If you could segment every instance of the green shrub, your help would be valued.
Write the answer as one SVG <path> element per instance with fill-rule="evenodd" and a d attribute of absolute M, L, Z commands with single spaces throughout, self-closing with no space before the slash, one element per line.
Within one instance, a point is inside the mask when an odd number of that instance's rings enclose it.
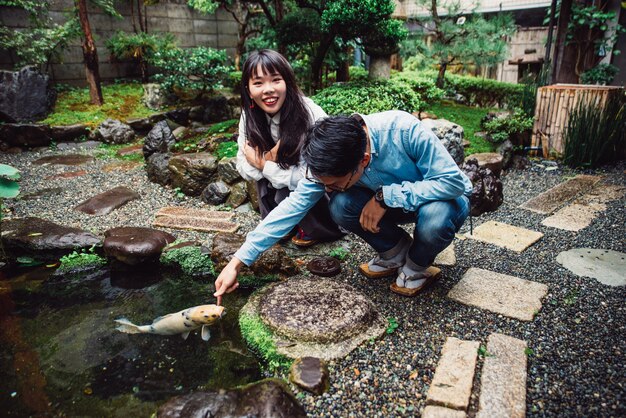
<path fill-rule="evenodd" d="M 381 80 L 368 82 L 351 82 L 333 85 L 317 93 L 312 99 L 330 115 L 360 113 L 367 114 L 390 110 L 403 110 L 409 112 L 415 112 L 423 107 L 423 103 L 409 85 L 399 80 Z"/>
<path fill-rule="evenodd" d="M 232 67 L 226 64 L 228 58 L 225 51 L 206 47 L 197 47 L 186 49 L 176 48 L 155 52 L 152 61 L 159 71 L 154 77 L 164 88 L 173 91 L 177 89 L 194 94 L 198 97 L 206 93 L 222 87 L 221 83 L 228 75 L 232 71 Z"/>
<path fill-rule="evenodd" d="M 615 76 L 619 71 L 619 68 L 614 65 L 610 64 L 602 63 L 591 69 L 582 73 L 581 80 L 583 84 L 593 84 L 606 85 L 610 84 L 613 80 Z"/>
<path fill-rule="evenodd" d="M 153 59 L 154 55 L 157 51 L 165 51 L 169 49 L 175 48 L 175 37 L 171 34 L 149 34 L 144 32 L 134 33 L 128 33 L 119 31 L 105 42 L 106 47 L 114 58 L 118 60 L 132 60 L 137 62 L 141 71 L 142 79 L 145 83 L 148 80 L 147 67 L 149 61 Z"/>
<path fill-rule="evenodd" d="M 444 97 L 444 91 L 436 87 L 434 79 L 417 72 L 403 71 L 392 76 L 392 79 L 404 82 L 410 86 L 418 95 L 421 101 L 428 103 L 432 103 L 437 101 Z"/>
<path fill-rule="evenodd" d="M 203 254 L 201 251 L 201 247 L 195 246 L 184 246 L 186 247 L 177 248 L 163 252 L 160 259 L 161 263 L 167 266 L 179 266 L 184 273 L 190 275 L 208 275 L 215 276 L 215 271 L 214 266 L 209 254 Z"/>
<path fill-rule="evenodd" d="M 498 117 L 484 124 L 485 129 L 493 143 L 500 143 L 512 137 L 513 135 L 520 134 L 531 129 L 533 125 L 534 119 L 526 115 L 523 110 L 518 108 L 513 114 L 505 117 Z"/>
<path fill-rule="evenodd" d="M 563 139 L 565 146 L 563 157 L 564 163 L 572 167 L 596 167 L 604 163 L 618 160 L 624 157 L 626 146 L 626 113 L 624 96 L 611 96 L 604 107 L 599 105 L 596 100 L 581 99 L 575 109 L 570 113 L 567 125 L 563 134 Z"/>
<path fill-rule="evenodd" d="M 240 93 L 241 86 L 242 72 L 243 71 L 233 71 L 229 73 L 227 80 L 225 84 L 226 87 L 230 87 L 234 93 Z"/>
<path fill-rule="evenodd" d="M 369 75 L 368 71 L 364 68 L 356 66 L 349 66 L 350 81 L 354 82 L 359 81 L 366 82 L 368 79 L 368 75 Z"/>
<path fill-rule="evenodd" d="M 95 253 L 94 247 L 91 247 L 88 252 L 80 251 L 82 252 L 75 251 L 60 258 L 60 265 L 54 274 L 65 274 L 79 270 L 83 270 L 101 267 L 107 264 L 107 259 Z"/>
<path fill-rule="evenodd" d="M 475 105 L 481 107 L 488 107 L 496 105 L 500 107 L 514 108 L 521 106 L 524 92 L 524 85 L 501 82 L 495 80 L 452 74 L 446 74 L 446 90 L 448 94 L 452 93 L 459 94 L 467 99 L 469 105 Z"/>

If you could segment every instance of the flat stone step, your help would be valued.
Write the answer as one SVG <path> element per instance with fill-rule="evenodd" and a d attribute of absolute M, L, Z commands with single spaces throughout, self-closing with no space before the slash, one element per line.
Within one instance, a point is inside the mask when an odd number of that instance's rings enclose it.
<path fill-rule="evenodd" d="M 421 418 L 465 418 L 467 414 L 463 411 L 456 410 L 439 406 L 432 405 L 428 405 L 423 411 Z"/>
<path fill-rule="evenodd" d="M 469 238 L 506 248 L 520 253 L 543 237 L 543 233 L 522 228 L 495 221 L 488 221 L 475 228 L 472 235 L 468 231 L 465 235 Z"/>
<path fill-rule="evenodd" d="M 596 185 L 592 191 L 559 210 L 551 216 L 542 221 L 542 225 L 575 232 L 585 228 L 601 213 L 606 210 L 606 203 L 610 201 L 620 199 L 624 194 L 625 188 L 621 186 L 611 185 L 604 185 L 600 186 Z"/>
<path fill-rule="evenodd" d="M 478 341 L 465 341 L 452 337 L 448 337 L 442 349 L 441 356 L 436 369 L 434 377 L 427 394 L 426 402 L 430 405 L 437 405 L 458 410 L 466 410 L 469 404 L 479 345 Z"/>
<path fill-rule="evenodd" d="M 437 256 L 433 263 L 434 265 L 445 266 L 454 266 L 456 263 L 456 257 L 455 252 L 454 241 L 445 249 L 440 253 Z"/>
<path fill-rule="evenodd" d="M 599 181 L 602 177 L 587 175 L 579 175 L 575 177 L 557 185 L 522 204 L 520 208 L 526 209 L 541 214 L 549 214 L 573 199 L 578 195 L 587 191 Z"/>
<path fill-rule="evenodd" d="M 604 284 L 611 286 L 626 286 L 626 253 L 609 250 L 585 248 L 579 248 L 559 253 L 555 260 L 576 275 L 593 278 Z"/>
<path fill-rule="evenodd" d="M 527 321 L 531 321 L 542 307 L 541 300 L 547 294 L 548 288 L 545 284 L 535 282 L 478 268 L 470 268 L 456 285 L 450 291 L 447 296 L 451 299 L 463 304 L 473 306 L 516 319 Z"/>
<path fill-rule="evenodd" d="M 525 418 L 526 406 L 526 389 L 527 367 L 526 342 L 506 335 L 494 333 L 488 337 L 487 350 L 481 376 L 481 386 L 477 418 L 496 418 L 500 417 L 515 418 Z"/>
<path fill-rule="evenodd" d="M 179 217 L 169 216 L 157 216 L 153 222 L 153 226 L 165 227 L 167 228 L 189 230 L 194 230 L 206 232 L 235 232 L 238 228 L 238 224 L 232 222 L 215 219 L 207 218 Z"/>
<path fill-rule="evenodd" d="M 218 211 L 202 209 L 179 207 L 181 206 L 171 206 L 169 207 L 164 207 L 158 210 L 155 214 L 155 216 L 174 216 L 181 217 L 202 218 L 213 219 L 228 220 L 233 217 L 233 213 L 226 211 Z"/>
<path fill-rule="evenodd" d="M 133 200 L 139 199 L 140 195 L 134 191 L 124 186 L 120 186 L 94 196 L 78 205 L 73 209 L 90 215 L 99 216 L 105 215 Z"/>

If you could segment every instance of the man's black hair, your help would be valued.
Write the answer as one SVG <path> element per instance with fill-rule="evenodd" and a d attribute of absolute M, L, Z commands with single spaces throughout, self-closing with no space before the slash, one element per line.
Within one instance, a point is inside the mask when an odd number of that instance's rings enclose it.
<path fill-rule="evenodd" d="M 311 173 L 316 176 L 324 176 L 341 177 L 356 170 L 365 153 L 367 136 L 361 122 L 353 117 L 341 116 L 332 116 L 317 121 L 310 130 L 302 147 L 301 154 Z"/>

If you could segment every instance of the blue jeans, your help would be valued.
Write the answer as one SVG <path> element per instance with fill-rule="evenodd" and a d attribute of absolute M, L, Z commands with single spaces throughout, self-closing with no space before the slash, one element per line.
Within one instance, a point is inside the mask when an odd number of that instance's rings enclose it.
<path fill-rule="evenodd" d="M 389 208 L 379 223 L 380 231 L 375 234 L 362 229 L 359 220 L 363 207 L 373 197 L 374 192 L 365 188 L 354 186 L 344 192 L 332 192 L 329 206 L 332 218 L 337 224 L 362 238 L 379 253 L 384 253 L 396 247 L 406 233 L 398 224 L 415 223 L 413 241 L 407 256 L 416 264 L 423 267 L 430 266 L 437 255 L 447 247 L 453 240 L 469 213 L 469 201 L 467 197 L 462 196 L 452 200 L 440 201 L 433 201 L 420 206 L 416 212 L 406 212 L 402 209 L 394 208 Z"/>

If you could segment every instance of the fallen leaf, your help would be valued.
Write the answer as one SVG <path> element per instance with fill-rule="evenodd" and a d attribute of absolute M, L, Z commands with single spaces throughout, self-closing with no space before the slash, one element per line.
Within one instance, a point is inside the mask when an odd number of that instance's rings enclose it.
<path fill-rule="evenodd" d="M 40 236 L 44 234 L 37 232 L 32 233 L 28 234 L 28 236 Z"/>
<path fill-rule="evenodd" d="M 354 367 L 354 372 L 357 377 L 361 374 L 360 373 L 359 369 L 355 368 Z"/>
<path fill-rule="evenodd" d="M 416 372 L 415 370 L 414 372 L 410 374 L 409 379 L 411 380 L 415 380 L 417 378 L 418 374 L 417 370 Z"/>

